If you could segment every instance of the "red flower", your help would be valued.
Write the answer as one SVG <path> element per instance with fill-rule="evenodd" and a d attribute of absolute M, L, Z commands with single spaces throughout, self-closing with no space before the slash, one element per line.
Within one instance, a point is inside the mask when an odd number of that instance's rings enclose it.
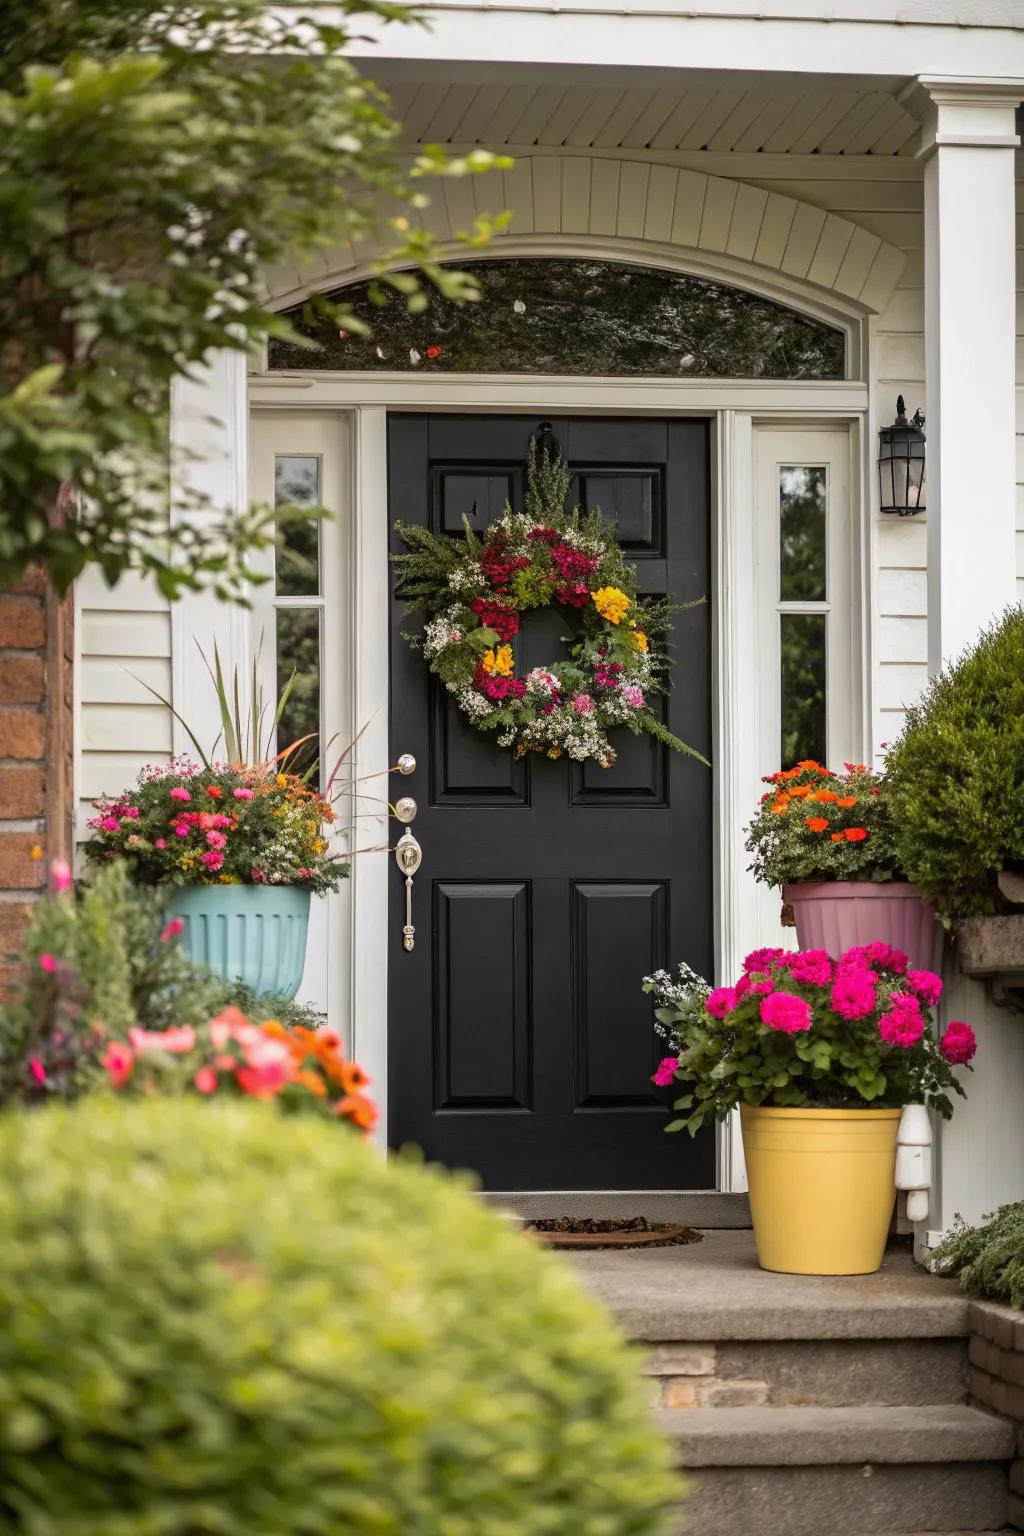
<path fill-rule="evenodd" d="M 848 842 L 854 843 L 861 842 L 867 839 L 868 835 L 866 829 L 859 827 L 852 827 L 845 830 L 845 837 Z"/>
<path fill-rule="evenodd" d="M 212 798 L 219 800 L 223 795 L 221 788 L 215 785 L 207 786 L 206 794 Z"/>
<path fill-rule="evenodd" d="M 515 610 L 503 604 L 477 596 L 470 604 L 471 610 L 479 616 L 482 627 L 494 629 L 502 642 L 508 642 L 518 634 L 520 626 L 519 614 Z"/>
<path fill-rule="evenodd" d="M 433 359 L 442 355 L 442 348 L 438 345 L 432 345 L 425 348 L 425 356 L 429 359 Z"/>

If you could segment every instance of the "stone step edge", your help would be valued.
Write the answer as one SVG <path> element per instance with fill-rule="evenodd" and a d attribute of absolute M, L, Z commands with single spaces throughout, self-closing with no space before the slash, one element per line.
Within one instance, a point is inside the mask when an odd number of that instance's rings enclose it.
<path fill-rule="evenodd" d="M 1014 1453 L 1015 1433 L 1010 1423 L 966 1405 L 942 1405 L 921 1407 L 858 1407 L 824 1408 L 779 1407 L 666 1409 L 655 1411 L 656 1420 L 675 1445 L 683 1468 L 777 1466 L 823 1466 L 843 1464 L 973 1463 L 1009 1460 Z"/>
<path fill-rule="evenodd" d="M 917 1300 L 907 1304 L 871 1304 L 838 1302 L 810 1306 L 792 1303 L 758 1306 L 703 1301 L 691 1310 L 683 1300 L 661 1299 L 658 1304 L 602 1302 L 625 1334 L 637 1343 L 688 1343 L 868 1340 L 904 1340 L 969 1337 L 971 1329 L 968 1297 L 941 1296 L 929 1301 Z"/>

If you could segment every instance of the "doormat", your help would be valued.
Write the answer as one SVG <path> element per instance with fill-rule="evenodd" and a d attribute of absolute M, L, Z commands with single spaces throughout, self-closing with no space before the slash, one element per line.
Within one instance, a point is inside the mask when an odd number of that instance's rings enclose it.
<path fill-rule="evenodd" d="M 652 1224 L 644 1217 L 612 1219 L 563 1217 L 551 1219 L 540 1219 L 526 1222 L 524 1230 L 534 1234 L 539 1241 L 553 1248 L 593 1249 L 677 1246 L 702 1241 L 702 1234 L 694 1228 L 686 1226 Z"/>

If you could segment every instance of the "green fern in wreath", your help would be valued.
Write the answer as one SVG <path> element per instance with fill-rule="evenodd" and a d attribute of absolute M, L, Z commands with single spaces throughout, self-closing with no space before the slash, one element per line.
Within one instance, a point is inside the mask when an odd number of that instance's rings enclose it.
<path fill-rule="evenodd" d="M 516 513 L 509 504 L 480 538 L 465 522 L 465 537 L 436 533 L 419 525 L 395 524 L 406 550 L 394 556 L 397 595 L 428 616 L 421 632 L 404 637 L 425 659 L 476 729 L 497 731 L 497 742 L 522 756 L 531 751 L 609 766 L 616 760 L 608 734 L 621 726 L 635 734 L 647 733 L 664 745 L 707 764 L 702 754 L 676 737 L 654 713 L 650 701 L 669 690 L 669 640 L 674 614 L 704 602 L 703 595 L 686 603 L 638 597 L 634 568 L 625 560 L 614 529 L 597 510 L 566 509 L 573 475 L 562 460 L 534 442 L 530 446 L 523 511 Z M 565 619 L 565 657 L 517 677 L 513 645 L 524 612 L 552 606 Z"/>

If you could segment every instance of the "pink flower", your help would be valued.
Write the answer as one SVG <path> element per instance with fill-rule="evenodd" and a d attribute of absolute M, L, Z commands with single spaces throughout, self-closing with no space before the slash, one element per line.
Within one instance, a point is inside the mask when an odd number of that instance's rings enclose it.
<path fill-rule="evenodd" d="M 134 1057 L 130 1048 L 121 1042 L 110 1041 L 101 1061 L 115 1088 L 120 1088 L 131 1076 L 134 1064 Z"/>
<path fill-rule="evenodd" d="M 741 1001 L 751 990 L 751 984 L 749 975 L 744 975 L 739 978 L 734 989 L 737 1001 Z"/>
<path fill-rule="evenodd" d="M 209 1095 L 216 1091 L 218 1084 L 218 1079 L 216 1071 L 211 1066 L 207 1065 L 200 1068 L 195 1075 L 193 1082 L 196 1089 L 201 1093 Z"/>
<path fill-rule="evenodd" d="M 802 999 L 784 992 L 774 992 L 764 998 L 760 1006 L 760 1016 L 763 1023 L 776 1032 L 794 1033 L 803 1031 L 811 1028 L 811 1010 L 809 1004 Z"/>
<path fill-rule="evenodd" d="M 242 787 L 236 787 L 233 792 L 233 797 L 238 801 L 249 800 L 253 798 L 253 792 L 250 788 Z"/>
<path fill-rule="evenodd" d="M 626 704 L 633 708 L 639 708 L 643 707 L 644 701 L 644 696 L 641 688 L 635 685 L 630 685 L 622 689 L 622 697 Z"/>
<path fill-rule="evenodd" d="M 185 927 L 185 920 L 179 915 L 171 918 L 167 923 L 163 929 L 160 936 L 160 942 L 166 944 L 171 940 L 181 935 Z"/>
<path fill-rule="evenodd" d="M 769 976 L 764 976 L 759 979 L 750 981 L 749 990 L 752 996 L 767 996 L 775 991 L 775 981 Z"/>
<path fill-rule="evenodd" d="M 114 831 L 118 830 L 120 824 L 118 818 L 112 815 L 107 815 L 99 820 L 99 828 L 106 831 Z"/>
<path fill-rule="evenodd" d="M 257 867 L 253 867 L 250 873 L 251 880 L 255 884 L 261 884 L 266 883 L 267 878 L 265 869 Z"/>
<path fill-rule="evenodd" d="M 848 1021 L 864 1018 L 872 1012 L 876 1005 L 876 975 L 870 970 L 863 966 L 851 967 L 838 970 L 831 992 L 831 1005 L 835 1012 Z"/>
<path fill-rule="evenodd" d="M 586 693 L 580 693 L 572 698 L 571 703 L 574 710 L 581 714 L 588 714 L 592 712 L 594 708 L 594 702 L 590 695 Z"/>
<path fill-rule="evenodd" d="M 37 1084 L 41 1085 L 45 1085 L 46 1079 L 46 1073 L 42 1062 L 37 1056 L 30 1059 L 28 1064 L 30 1073 Z"/>
<path fill-rule="evenodd" d="M 210 850 L 200 856 L 200 861 L 210 872 L 214 872 L 220 869 L 224 863 L 224 857 L 222 853 Z"/>
<path fill-rule="evenodd" d="M 42 971 L 48 974 L 52 974 L 56 972 L 58 968 L 58 962 L 54 956 L 48 952 L 42 952 L 39 957 L 39 965 Z"/>
<path fill-rule="evenodd" d="M 173 800 L 181 802 L 187 802 L 191 801 L 191 793 L 183 787 L 179 786 L 174 786 L 169 792 L 169 797 Z"/>
<path fill-rule="evenodd" d="M 182 838 L 189 836 L 189 826 L 179 823 L 174 826 L 174 832 L 177 837 Z"/>
<path fill-rule="evenodd" d="M 212 848 L 216 850 L 222 850 L 226 847 L 227 839 L 223 833 L 216 830 L 211 830 L 206 833 L 205 838 L 206 843 Z"/>
<path fill-rule="evenodd" d="M 938 1003 L 942 993 L 943 985 L 941 978 L 932 971 L 926 970 L 911 969 L 906 972 L 907 979 L 916 993 L 926 1005 L 933 1006 Z"/>
<path fill-rule="evenodd" d="M 965 1064 L 971 1061 L 976 1053 L 977 1043 L 975 1034 L 970 1025 L 963 1021 L 953 1019 L 940 1040 L 940 1051 L 949 1064 Z"/>
<path fill-rule="evenodd" d="M 166 847 L 166 840 L 162 838 L 157 838 L 154 843 L 154 847 L 159 850 L 164 850 Z"/>
<path fill-rule="evenodd" d="M 672 1056 L 667 1056 L 660 1061 L 652 1080 L 657 1086 L 667 1086 L 673 1082 L 676 1070 L 679 1064 L 679 1058 Z"/>
<path fill-rule="evenodd" d="M 59 895 L 67 891 L 72 885 L 72 873 L 69 865 L 65 860 L 57 859 L 51 862 L 50 871 L 55 893 Z"/>
<path fill-rule="evenodd" d="M 890 1010 L 880 1018 L 878 1026 L 880 1036 L 887 1043 L 907 1049 L 916 1044 L 923 1034 L 925 1026 L 917 998 L 911 994 L 899 993 L 893 996 L 890 1002 Z"/>
<path fill-rule="evenodd" d="M 736 988 L 730 987 L 719 987 L 710 992 L 705 1005 L 708 1011 L 714 1018 L 722 1019 L 736 1007 L 738 1000 Z"/>
<path fill-rule="evenodd" d="M 826 951 L 819 949 L 803 951 L 794 956 L 789 965 L 790 973 L 796 982 L 806 985 L 827 985 L 832 979 L 833 970 L 831 961 Z"/>
<path fill-rule="evenodd" d="M 743 961 L 743 969 L 747 974 L 764 971 L 774 962 L 782 959 L 786 952 L 779 948 L 760 948 L 749 953 Z"/>
<path fill-rule="evenodd" d="M 844 952 L 839 961 L 841 966 L 861 964 L 871 966 L 878 966 L 901 975 L 905 971 L 909 962 L 906 954 L 882 941 L 876 941 L 864 946 L 856 946 Z"/>
<path fill-rule="evenodd" d="M 140 812 L 137 806 L 127 806 L 121 811 L 121 815 L 127 819 L 139 819 Z"/>

